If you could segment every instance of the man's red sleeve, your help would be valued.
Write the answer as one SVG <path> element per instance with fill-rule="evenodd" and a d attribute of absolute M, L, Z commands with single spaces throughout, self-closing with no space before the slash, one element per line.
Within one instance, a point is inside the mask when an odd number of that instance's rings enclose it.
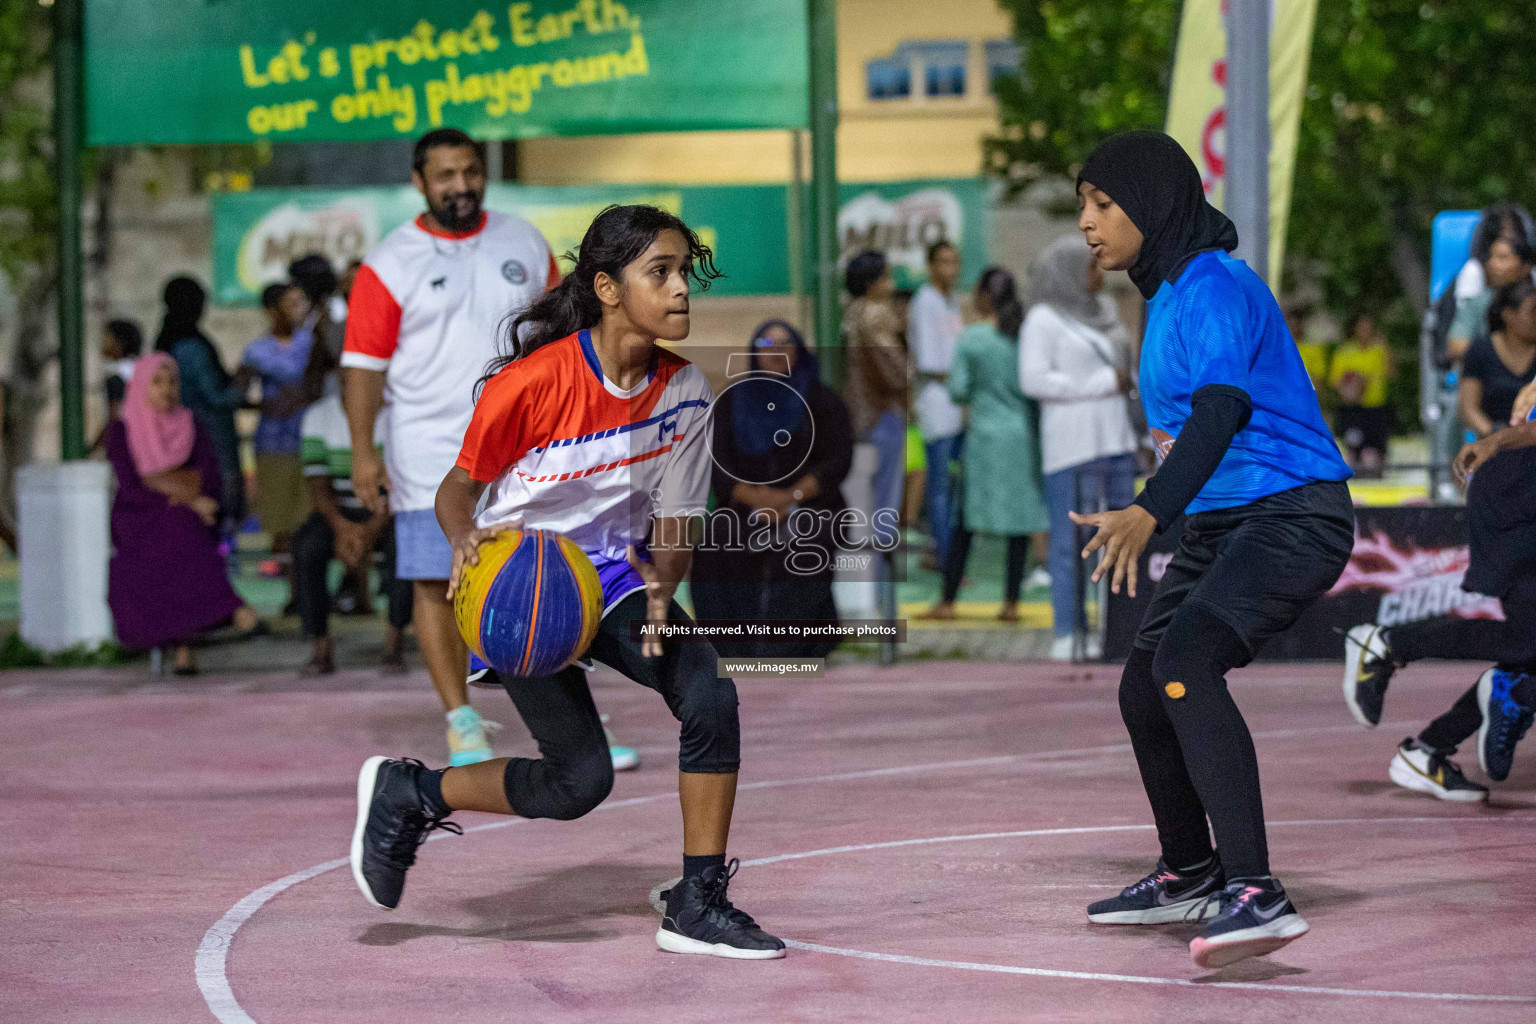
<path fill-rule="evenodd" d="M 341 365 L 380 371 L 385 370 L 397 346 L 401 316 L 401 306 L 372 268 L 365 263 L 357 272 L 350 298 Z"/>

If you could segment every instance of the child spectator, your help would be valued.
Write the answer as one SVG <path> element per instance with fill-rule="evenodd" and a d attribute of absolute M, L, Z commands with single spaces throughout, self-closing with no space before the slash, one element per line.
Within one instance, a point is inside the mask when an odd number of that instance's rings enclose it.
<path fill-rule="evenodd" d="M 372 514 L 355 495 L 350 477 L 352 456 L 349 427 L 333 377 L 327 394 L 303 415 L 301 438 L 304 478 L 312 513 L 293 536 L 294 595 L 305 638 L 312 642 L 311 658 L 301 671 L 308 676 L 334 672 L 334 645 L 328 629 L 331 600 L 328 584 L 328 566 L 333 557 L 339 559 L 349 572 L 365 574 L 374 550 L 384 551 L 383 581 L 388 594 L 388 625 L 381 664 L 387 672 L 404 672 L 403 631 L 413 612 L 413 583 L 394 579 L 394 533 L 388 516 Z"/>
<path fill-rule="evenodd" d="M 103 332 L 101 353 L 104 363 L 104 386 L 109 422 L 120 418 L 122 404 L 125 398 L 127 382 L 131 379 L 135 362 L 142 353 L 143 339 L 141 330 L 135 322 L 123 319 L 109 321 Z"/>
<path fill-rule="evenodd" d="M 1351 467 L 1363 476 L 1380 478 L 1383 471 L 1391 425 L 1391 410 L 1387 403 L 1390 380 L 1395 379 L 1396 372 L 1385 338 L 1373 317 L 1367 314 L 1356 317 L 1349 339 L 1336 348 L 1329 363 L 1327 383 L 1337 395 L 1334 430 L 1345 442 Z"/>

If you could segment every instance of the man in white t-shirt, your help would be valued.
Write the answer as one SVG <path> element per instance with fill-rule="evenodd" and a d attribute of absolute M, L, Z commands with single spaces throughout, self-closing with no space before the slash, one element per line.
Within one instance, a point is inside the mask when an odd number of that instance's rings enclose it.
<path fill-rule="evenodd" d="M 398 578 L 415 581 L 413 622 L 425 662 L 446 712 L 452 765 L 464 765 L 491 759 L 486 724 L 469 705 L 465 674 L 468 655 L 446 595 L 453 555 L 432 511 L 437 488 L 455 462 L 473 411 L 475 383 L 495 354 L 503 321 L 559 282 L 559 271 L 547 242 L 537 229 L 518 217 L 482 210 L 487 178 L 476 144 L 462 131 L 444 128 L 427 133 L 415 144 L 412 181 L 427 203 L 427 212 L 390 233 L 369 254 L 357 272 L 350 297 L 342 358 L 343 398 L 353 444 L 352 479 L 357 497 L 375 513 L 394 512 Z M 385 404 L 389 406 L 382 461 L 372 445 L 376 420 Z"/>
<path fill-rule="evenodd" d="M 949 241 L 939 241 L 930 246 L 927 253 L 928 281 L 916 292 L 909 306 L 907 338 L 909 353 L 916 370 L 916 418 L 924 445 L 927 464 L 925 496 L 937 563 L 941 567 L 947 562 L 955 508 L 951 490 L 950 463 L 957 458 L 963 434 L 963 421 L 960 409 L 949 399 L 946 381 L 964 319 L 952 292 L 960 277 L 961 265 L 959 250 Z"/>

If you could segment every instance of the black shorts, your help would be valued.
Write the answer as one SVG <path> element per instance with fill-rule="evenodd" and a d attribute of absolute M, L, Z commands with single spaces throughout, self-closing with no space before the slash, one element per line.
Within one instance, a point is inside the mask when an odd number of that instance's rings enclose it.
<path fill-rule="evenodd" d="M 1178 608 L 1188 600 L 1226 622 L 1246 645 L 1250 660 L 1266 640 L 1288 628 L 1308 605 L 1331 588 L 1348 564 L 1354 542 L 1354 513 L 1347 485 L 1341 482 L 1318 481 L 1233 508 L 1196 513 L 1185 520 L 1182 539 L 1159 584 L 1134 642 L 1137 648 L 1154 651 Z"/>
<path fill-rule="evenodd" d="M 1536 446 L 1500 452 L 1483 464 L 1473 475 L 1466 494 L 1470 550 L 1469 566 L 1462 584 L 1466 591 L 1502 598 L 1521 578 L 1536 574 Z"/>
<path fill-rule="evenodd" d="M 1336 429 L 1350 451 L 1357 456 L 1364 449 L 1372 449 L 1385 454 L 1391 428 L 1391 411 L 1387 406 L 1369 407 L 1345 405 L 1336 409 Z"/>

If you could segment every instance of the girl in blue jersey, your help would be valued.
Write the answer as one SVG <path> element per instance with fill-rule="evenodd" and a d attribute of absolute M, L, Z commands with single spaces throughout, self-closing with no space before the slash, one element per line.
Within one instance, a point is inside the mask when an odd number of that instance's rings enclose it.
<path fill-rule="evenodd" d="M 1345 465 L 1321 412 L 1313 387 L 1275 299 L 1262 279 L 1229 252 L 1239 243 L 1234 225 L 1206 201 L 1197 169 L 1175 140 L 1158 132 L 1131 132 L 1108 139 L 1091 154 L 1078 178 L 1080 225 L 1095 261 L 1105 270 L 1126 270 L 1149 304 L 1140 364 L 1140 389 L 1161 466 L 1132 506 L 1072 519 L 1098 530 L 1082 553 L 1105 552 L 1093 580 L 1110 573 L 1112 590 L 1136 593 L 1138 559 L 1150 538 L 1187 512 L 1181 542 L 1158 587 L 1123 672 L 1119 701 L 1156 822 L 1162 854 L 1153 872 L 1121 893 L 1087 908 L 1095 923 L 1150 924 L 1198 918 L 1207 923 L 1190 947 L 1197 965 L 1213 968 L 1278 949 L 1309 929 L 1270 870 L 1256 756 L 1249 730 L 1225 683 L 1226 672 L 1249 662 L 1266 639 L 1281 632 L 1335 583 L 1351 556 L 1354 522 Z"/>

